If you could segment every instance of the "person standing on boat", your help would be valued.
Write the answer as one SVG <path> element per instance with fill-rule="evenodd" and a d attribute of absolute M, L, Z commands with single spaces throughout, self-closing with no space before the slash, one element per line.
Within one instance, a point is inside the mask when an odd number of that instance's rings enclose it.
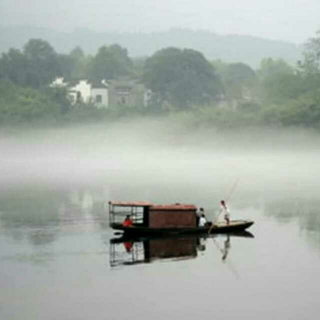
<path fill-rule="evenodd" d="M 224 214 L 224 218 L 228 226 L 230 223 L 230 212 L 224 200 L 221 200 L 220 203 L 220 209 L 223 214 Z"/>
<path fill-rule="evenodd" d="M 130 215 L 127 215 L 125 219 L 122 224 L 124 227 L 131 227 L 133 224 L 132 219 L 131 221 Z"/>

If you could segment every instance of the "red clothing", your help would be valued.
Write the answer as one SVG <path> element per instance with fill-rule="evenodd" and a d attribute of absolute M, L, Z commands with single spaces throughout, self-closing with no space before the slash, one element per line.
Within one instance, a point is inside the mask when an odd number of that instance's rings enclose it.
<path fill-rule="evenodd" d="M 131 252 L 132 246 L 133 246 L 133 242 L 125 242 L 123 243 L 125 248 L 127 252 Z"/>
<path fill-rule="evenodd" d="M 122 225 L 125 227 L 129 227 L 133 225 L 132 220 L 128 218 L 127 218 L 123 221 Z"/>

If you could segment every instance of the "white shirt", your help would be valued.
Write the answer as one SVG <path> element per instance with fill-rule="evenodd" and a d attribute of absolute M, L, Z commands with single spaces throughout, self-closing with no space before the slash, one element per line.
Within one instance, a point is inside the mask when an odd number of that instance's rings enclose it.
<path fill-rule="evenodd" d="M 199 222 L 199 227 L 204 227 L 207 221 L 206 221 L 205 217 L 200 217 Z"/>
<path fill-rule="evenodd" d="M 226 217 L 230 217 L 230 213 L 228 207 L 226 205 L 224 206 L 220 204 L 220 208 L 222 212 Z"/>

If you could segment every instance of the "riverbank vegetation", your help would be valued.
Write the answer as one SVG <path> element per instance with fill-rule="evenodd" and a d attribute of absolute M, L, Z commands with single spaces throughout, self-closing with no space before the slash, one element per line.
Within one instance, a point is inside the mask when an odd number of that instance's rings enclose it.
<path fill-rule="evenodd" d="M 0 127 L 28 125 L 34 126 L 41 125 L 59 126 L 74 123 L 115 121 L 123 118 L 164 117 L 188 127 L 215 127 L 228 128 L 252 126 L 301 127 L 320 129 L 320 32 L 305 44 L 304 58 L 295 65 L 290 65 L 284 61 L 268 58 L 262 60 L 259 68 L 255 70 L 243 63 L 226 63 L 220 60 L 208 61 L 201 52 L 190 49 L 164 48 L 148 58 L 130 58 L 126 49 L 116 44 L 101 47 L 95 55 L 86 55 L 80 47 L 76 47 L 68 54 L 58 54 L 47 41 L 39 39 L 30 39 L 22 50 L 12 48 L 0 57 Z M 117 79 L 123 77 L 136 79 L 153 93 L 147 106 L 126 106 L 112 105 L 107 108 L 97 108 L 94 103 L 73 103 L 69 100 L 66 88 L 49 86 L 56 77 L 62 77 L 70 83 L 75 79 L 87 79 L 93 82 L 100 82 L 104 79 Z"/>

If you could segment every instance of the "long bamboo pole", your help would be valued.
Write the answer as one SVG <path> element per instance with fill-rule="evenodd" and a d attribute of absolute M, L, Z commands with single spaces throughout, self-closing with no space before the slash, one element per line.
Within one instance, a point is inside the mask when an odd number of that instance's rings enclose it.
<path fill-rule="evenodd" d="M 225 201 L 228 202 L 231 198 L 232 195 L 238 184 L 239 180 L 239 177 L 233 185 Z M 210 234 L 215 225 L 218 220 L 220 216 L 223 211 L 221 208 L 220 211 L 216 219 L 213 221 L 211 226 L 208 232 L 208 234 Z"/>

